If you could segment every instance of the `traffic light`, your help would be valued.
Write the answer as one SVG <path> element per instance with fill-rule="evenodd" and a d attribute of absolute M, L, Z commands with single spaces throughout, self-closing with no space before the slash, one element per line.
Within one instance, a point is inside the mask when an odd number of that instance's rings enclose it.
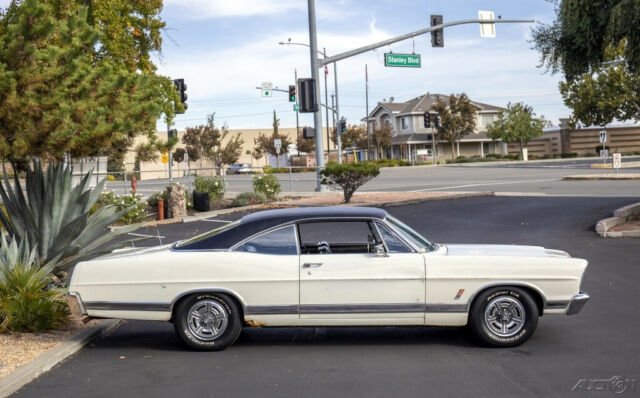
<path fill-rule="evenodd" d="M 289 102 L 296 102 L 296 86 L 294 85 L 289 85 Z"/>
<path fill-rule="evenodd" d="M 423 116 L 424 123 L 424 127 L 426 128 L 430 128 L 431 127 L 431 123 L 430 114 L 427 112 L 425 112 Z"/>
<path fill-rule="evenodd" d="M 186 82 L 185 84 L 184 79 L 180 78 L 182 79 L 174 79 L 173 82 L 180 96 L 180 100 L 183 105 L 185 111 L 186 111 L 188 107 L 186 102 L 188 97 L 186 93 L 187 87 Z"/>
<path fill-rule="evenodd" d="M 347 125 L 346 120 L 347 119 L 341 118 L 340 123 L 340 134 L 346 133 L 347 129 Z"/>
<path fill-rule="evenodd" d="M 440 126 L 440 119 L 438 115 L 435 115 L 434 118 L 434 126 L 435 128 L 439 128 Z"/>
<path fill-rule="evenodd" d="M 431 39 L 432 47 L 444 47 L 443 29 L 439 29 L 431 31 Z M 430 15 L 430 26 L 442 25 L 443 21 L 443 15 Z"/>
<path fill-rule="evenodd" d="M 169 130 L 168 131 L 168 138 L 171 139 L 172 137 L 176 137 L 178 136 L 178 132 L 177 129 L 171 129 Z"/>
<path fill-rule="evenodd" d="M 315 132 L 314 128 L 310 127 L 303 127 L 303 138 L 306 139 L 311 139 L 315 137 Z"/>
<path fill-rule="evenodd" d="M 316 89 L 316 84 L 315 79 L 309 78 L 304 78 L 302 79 L 298 79 L 298 91 L 300 94 L 299 104 L 300 108 L 299 113 L 310 113 L 318 111 L 318 103 Z"/>

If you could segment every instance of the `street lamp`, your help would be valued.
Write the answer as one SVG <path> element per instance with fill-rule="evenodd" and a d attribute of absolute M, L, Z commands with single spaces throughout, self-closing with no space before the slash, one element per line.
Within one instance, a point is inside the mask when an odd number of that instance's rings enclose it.
<path fill-rule="evenodd" d="M 335 114 L 336 121 L 340 120 L 339 111 L 338 91 L 337 76 L 337 68 L 336 63 L 333 63 L 334 71 L 335 100 L 335 109 L 331 109 Z M 338 156 L 338 163 L 342 163 L 341 152 L 342 152 L 340 132 L 339 133 L 338 121 L 335 125 L 336 133 L 336 137 Z M 326 123 L 329 127 L 328 104 L 328 94 L 327 75 L 326 72 L 324 76 L 325 90 L 325 103 Z M 282 45 L 298 45 L 310 48 L 310 45 L 306 43 L 292 42 L 290 37 L 287 42 L 281 41 L 277 44 Z M 326 48 L 323 48 L 322 52 L 317 49 L 317 53 L 327 59 Z M 329 153 L 330 135 L 327 133 L 327 153 Z"/>

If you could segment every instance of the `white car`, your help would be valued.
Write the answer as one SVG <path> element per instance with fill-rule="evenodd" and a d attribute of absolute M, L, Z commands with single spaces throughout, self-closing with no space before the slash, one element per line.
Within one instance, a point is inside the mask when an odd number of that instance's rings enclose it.
<path fill-rule="evenodd" d="M 244 326 L 356 326 L 409 325 L 469 326 L 482 342 L 495 346 L 514 346 L 525 342 L 534 332 L 539 316 L 550 314 L 576 314 L 590 297 L 579 290 L 587 264 L 586 260 L 570 257 L 566 252 L 533 246 L 437 244 L 429 241 L 412 229 L 383 210 L 375 208 L 321 207 L 261 211 L 199 236 L 168 245 L 146 249 L 129 249 L 77 264 L 70 281 L 69 292 L 79 312 L 92 317 L 172 321 L 177 332 L 191 348 L 203 350 L 219 350 L 233 344 Z"/>

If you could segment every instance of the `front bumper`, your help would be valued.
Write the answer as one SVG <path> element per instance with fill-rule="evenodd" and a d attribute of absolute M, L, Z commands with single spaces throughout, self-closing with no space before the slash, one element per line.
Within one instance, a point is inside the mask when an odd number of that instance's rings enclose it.
<path fill-rule="evenodd" d="M 65 294 L 65 298 L 70 309 L 73 314 L 81 317 L 87 314 L 84 304 L 79 294 L 75 292 L 69 292 Z"/>
<path fill-rule="evenodd" d="M 581 292 L 573 297 L 570 302 L 567 311 L 566 315 L 571 315 L 579 313 L 582 309 L 591 296 L 583 292 Z"/>

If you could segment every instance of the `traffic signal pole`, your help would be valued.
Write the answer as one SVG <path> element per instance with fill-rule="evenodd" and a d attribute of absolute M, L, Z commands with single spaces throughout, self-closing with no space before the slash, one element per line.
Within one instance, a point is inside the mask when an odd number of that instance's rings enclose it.
<path fill-rule="evenodd" d="M 309 35 L 311 74 L 316 86 L 316 98 L 318 99 L 321 92 L 319 73 L 319 69 L 321 65 L 317 56 L 317 39 L 316 28 L 315 7 L 314 0 L 308 0 Z M 316 176 L 317 178 L 316 191 L 326 191 L 327 187 L 322 184 L 322 179 L 321 170 L 325 167 L 324 156 L 321 107 L 319 105 L 314 113 L 314 124 L 316 143 L 315 149 L 316 155 Z"/>
<path fill-rule="evenodd" d="M 315 0 L 307 0 L 308 5 L 309 32 L 311 73 L 316 85 L 316 98 L 318 98 L 321 92 L 321 88 L 319 76 L 319 68 L 332 63 L 366 52 L 401 41 L 438 30 L 454 26 L 466 24 L 525 23 L 535 23 L 534 19 L 500 19 L 496 20 L 470 19 L 454 21 L 432 26 L 388 39 L 355 49 L 332 56 L 319 59 L 317 55 L 317 39 L 315 9 Z M 317 191 L 323 191 L 327 188 L 321 184 L 322 177 L 320 173 L 321 169 L 325 166 L 323 155 L 324 150 L 323 145 L 323 139 L 321 107 L 319 105 L 317 110 L 314 114 L 314 124 L 316 139 Z"/>
<path fill-rule="evenodd" d="M 335 124 L 336 130 L 336 139 L 338 155 L 338 163 L 341 164 L 342 162 L 342 151 L 341 136 L 341 132 L 339 128 L 340 120 L 339 108 L 338 93 L 338 88 L 337 67 L 335 62 L 333 63 L 334 75 L 335 101 L 335 108 L 336 126 Z"/>

